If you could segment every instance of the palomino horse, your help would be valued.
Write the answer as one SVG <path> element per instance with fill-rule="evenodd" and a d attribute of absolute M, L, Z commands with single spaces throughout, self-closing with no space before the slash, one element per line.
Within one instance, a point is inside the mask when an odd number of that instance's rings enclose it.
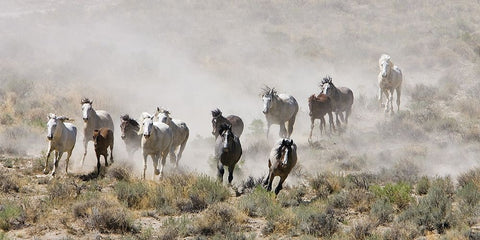
<path fill-rule="evenodd" d="M 264 103 L 264 107 L 263 112 L 265 115 L 267 122 L 267 138 L 268 140 L 269 131 L 271 124 L 278 124 L 280 127 L 280 131 L 279 133 L 280 137 L 285 137 L 289 138 L 291 136 L 293 129 L 297 112 L 299 108 L 296 100 L 293 96 L 286 94 L 277 94 L 277 92 L 274 88 L 270 88 L 267 86 L 263 89 L 262 98 Z M 287 130 L 284 123 L 288 122 L 288 128 Z"/>
<path fill-rule="evenodd" d="M 169 110 L 161 109 L 157 107 L 157 109 L 154 115 L 156 117 L 163 123 L 167 124 L 170 128 L 172 132 L 173 136 L 173 140 L 170 153 L 169 152 L 171 162 L 176 164 L 176 167 L 178 167 L 178 164 L 181 158 L 187 142 L 189 137 L 189 129 L 185 122 L 175 119 L 171 119 Z M 175 150 L 180 147 L 178 152 L 176 155 Z"/>
<path fill-rule="evenodd" d="M 275 194 L 278 194 L 283 187 L 282 185 L 293 168 L 297 162 L 297 153 L 296 151 L 297 147 L 293 140 L 284 138 L 277 141 L 277 142 L 272 149 L 268 161 L 269 173 L 263 185 L 266 185 L 267 191 L 271 191 L 274 177 L 279 176 L 280 180 L 275 190 Z"/>
<path fill-rule="evenodd" d="M 217 159 L 218 179 L 221 182 L 223 182 L 224 166 L 227 166 L 229 174 L 228 177 L 228 182 L 230 185 L 233 179 L 233 174 L 236 163 L 238 162 L 242 154 L 242 149 L 240 141 L 238 137 L 234 135 L 231 125 L 225 123 L 220 126 L 219 130 L 220 134 L 216 139 L 215 152 L 215 158 Z"/>
<path fill-rule="evenodd" d="M 68 174 L 68 166 L 71 155 L 76 142 L 77 128 L 73 124 L 69 123 L 64 123 L 65 120 L 69 120 L 69 118 L 62 116 L 58 117 L 54 114 L 50 113 L 48 116 L 47 129 L 47 139 L 49 140 L 49 144 L 46 158 L 45 163 L 45 167 L 43 171 L 45 174 L 49 172 L 47 171 L 48 165 L 48 160 L 52 151 L 54 151 L 54 165 L 51 174 L 53 176 L 55 175 L 59 160 L 60 160 L 64 152 L 67 152 L 66 167 L 66 171 Z"/>
<path fill-rule="evenodd" d="M 141 140 L 142 136 L 138 134 L 140 127 L 139 123 L 135 120 L 131 118 L 130 118 L 128 114 L 127 114 L 120 116 L 121 122 L 120 126 L 121 132 L 121 137 L 125 143 L 128 155 L 131 160 L 133 154 L 141 147 Z"/>
<path fill-rule="evenodd" d="M 322 135 L 326 124 L 324 117 L 327 113 L 329 117 L 330 132 L 335 130 L 334 121 L 333 123 L 332 105 L 330 97 L 322 93 L 321 92 L 318 96 L 312 95 L 308 98 L 309 110 L 310 110 L 309 115 L 311 119 L 311 126 L 309 138 L 309 141 L 311 141 L 313 129 L 314 129 L 314 123 L 315 119 L 320 119 L 320 132 Z"/>
<path fill-rule="evenodd" d="M 380 72 L 378 76 L 378 80 L 379 90 L 378 99 L 381 105 L 383 105 L 382 97 L 384 93 L 387 100 L 385 107 L 385 113 L 391 112 L 393 115 L 393 92 L 396 91 L 397 96 L 396 100 L 397 108 L 397 112 L 399 111 L 401 92 L 401 88 L 403 77 L 401 69 L 393 64 L 389 55 L 382 54 L 379 60 L 379 64 Z"/>
<path fill-rule="evenodd" d="M 354 98 L 352 90 L 346 87 L 340 87 L 338 88 L 334 85 L 330 76 L 326 76 L 322 81 L 321 85 L 323 89 L 323 93 L 328 96 L 329 96 L 332 102 L 332 109 L 336 115 L 336 122 L 338 126 L 340 125 L 339 114 L 342 121 L 345 120 L 346 125 L 348 122 L 348 118 L 351 113 L 352 106 L 353 104 Z M 346 114 L 345 119 L 343 116 L 343 112 L 347 113 Z"/>
<path fill-rule="evenodd" d="M 145 174 L 147 167 L 147 157 L 150 155 L 153 161 L 154 171 L 155 175 L 163 176 L 163 169 L 165 165 L 167 155 L 170 151 L 172 145 L 173 135 L 171 130 L 169 126 L 161 122 L 153 122 L 153 116 L 147 113 L 143 113 L 142 119 L 143 118 L 141 127 L 139 133 L 143 134 L 141 144 L 143 152 L 144 164 L 143 179 L 145 179 Z M 162 158 L 161 167 L 158 171 L 158 163 L 160 156 Z"/>
<path fill-rule="evenodd" d="M 234 115 L 230 115 L 226 117 L 222 117 L 222 112 L 218 108 L 216 109 L 211 111 L 212 117 L 212 134 L 216 137 L 214 138 L 218 137 L 219 133 L 220 126 L 225 123 L 231 125 L 233 133 L 238 137 L 242 135 L 244 127 L 244 124 L 242 120 L 239 116 Z"/>
<path fill-rule="evenodd" d="M 84 97 L 81 101 L 82 107 L 82 117 L 84 121 L 84 137 L 83 141 L 84 149 L 84 154 L 82 160 L 82 166 L 83 166 L 85 158 L 87 154 L 87 150 L 88 142 L 93 140 L 93 132 L 95 129 L 99 129 L 103 127 L 110 128 L 113 132 L 114 128 L 113 121 L 109 113 L 105 111 L 101 110 L 94 110 L 92 105 L 94 101 Z"/>

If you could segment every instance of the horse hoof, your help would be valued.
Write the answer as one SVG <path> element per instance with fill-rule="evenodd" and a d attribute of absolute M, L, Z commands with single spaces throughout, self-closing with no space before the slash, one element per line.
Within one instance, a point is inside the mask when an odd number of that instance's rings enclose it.
<path fill-rule="evenodd" d="M 161 172 L 157 169 L 155 169 L 154 173 L 155 171 L 155 175 L 159 175 L 160 173 Z"/>

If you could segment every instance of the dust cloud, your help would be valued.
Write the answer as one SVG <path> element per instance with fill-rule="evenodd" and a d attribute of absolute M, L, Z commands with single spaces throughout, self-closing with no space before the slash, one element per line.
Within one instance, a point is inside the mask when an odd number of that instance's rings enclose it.
<path fill-rule="evenodd" d="M 430 10 L 428 2 L 404 1 L 393 4 L 364 1 L 345 2 L 339 1 L 221 1 L 214 0 L 194 1 L 107 1 L 91 0 L 78 2 L 64 1 L 18 1 L 8 0 L 0 2 L 0 87 L 4 89 L 22 80 L 35 87 L 23 95 L 16 96 L 16 102 L 29 101 L 24 111 L 27 116 L 31 108 L 38 108 L 38 115 L 53 112 L 74 118 L 80 133 L 82 128 L 80 104 L 81 97 L 88 97 L 94 100 L 94 108 L 110 111 L 115 124 L 116 150 L 120 162 L 134 167 L 139 174 L 143 162 L 138 151 L 134 162 L 127 159 L 119 129 L 120 115 L 126 113 L 138 118 L 142 112 L 152 112 L 158 106 L 168 108 L 174 118 L 184 120 L 190 128 L 190 139 L 180 166 L 214 176 L 215 170 L 208 162 L 213 152 L 213 139 L 211 135 L 210 110 L 220 108 L 225 115 L 234 114 L 241 116 L 246 126 L 242 144 L 247 151 L 258 143 L 267 145 L 274 142 L 278 132 L 278 126 L 272 126 L 269 144 L 264 142 L 264 135 L 254 135 L 248 128 L 254 119 L 264 120 L 260 91 L 263 86 L 267 85 L 294 96 L 299 103 L 300 109 L 292 137 L 299 145 L 300 162 L 306 171 L 313 172 L 326 170 L 324 156 L 339 151 L 346 151 L 351 156 L 367 156 L 368 160 L 360 169 L 370 171 L 392 166 L 400 158 L 394 156 L 397 150 L 412 144 L 408 138 L 391 139 L 378 137 L 378 125 L 389 120 L 376 105 L 378 64 L 378 57 L 383 53 L 390 54 L 394 63 L 402 68 L 405 76 L 401 109 L 408 109 L 411 91 L 416 84 L 435 85 L 461 78 L 468 82 L 475 76 L 472 68 L 477 57 L 466 41 L 456 41 L 464 34 L 478 28 L 478 3 L 466 8 L 462 3 L 445 3 Z M 315 155 L 306 143 L 310 126 L 307 99 L 311 94 L 320 92 L 318 84 L 327 73 L 337 86 L 346 86 L 354 90 L 355 100 L 353 114 L 346 132 L 339 136 L 320 136 L 316 126 L 315 137 L 325 151 Z M 471 159 L 459 168 L 445 157 L 454 155 L 468 147 L 450 144 L 444 149 L 434 141 L 426 147 L 425 162 L 416 163 L 427 174 L 455 174 L 478 164 Z M 246 154 L 242 168 L 242 174 L 260 176 L 266 172 L 267 147 L 257 154 Z M 87 161 L 91 166 L 81 168 L 78 163 L 83 151 L 82 141 L 83 135 L 79 134 L 72 161 L 77 171 L 93 168 L 95 161 L 91 142 Z M 36 128 L 31 145 L 36 146 L 27 153 L 39 154 L 46 146 L 44 134 Z M 479 151 L 473 150 L 465 158 L 476 159 Z M 431 162 L 445 163 L 441 168 L 431 168 Z M 452 15 L 454 9 L 462 11 L 463 17 Z M 2 98 L 8 99 L 7 92 L 2 90 Z M 2 144 L 6 144 L 8 138 L 2 136 Z M 470 37 L 478 40 L 478 34 Z"/>

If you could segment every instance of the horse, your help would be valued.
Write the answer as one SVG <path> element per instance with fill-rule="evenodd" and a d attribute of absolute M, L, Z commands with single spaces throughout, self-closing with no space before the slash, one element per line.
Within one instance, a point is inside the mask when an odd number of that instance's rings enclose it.
<path fill-rule="evenodd" d="M 242 135 L 244 127 L 244 124 L 242 120 L 239 116 L 234 115 L 230 115 L 226 117 L 226 118 L 222 116 L 222 112 L 217 108 L 217 109 L 211 111 L 212 117 L 212 135 L 214 135 L 216 139 L 217 138 L 219 134 L 219 130 L 221 125 L 225 123 L 231 125 L 233 133 L 238 137 Z"/>
<path fill-rule="evenodd" d="M 332 104 L 332 109 L 336 115 L 336 122 L 339 127 L 341 123 L 340 124 L 339 115 L 342 120 L 348 125 L 348 118 L 351 113 L 352 106 L 354 101 L 354 98 L 352 90 L 346 87 L 340 87 L 338 88 L 334 85 L 330 76 L 326 76 L 322 81 L 321 86 L 323 90 L 322 93 L 330 97 Z M 345 117 L 344 119 L 343 112 L 345 112 Z"/>
<path fill-rule="evenodd" d="M 110 155 L 111 165 L 114 162 L 113 157 L 114 135 L 112 130 L 108 128 L 102 128 L 94 130 L 93 135 L 94 146 L 96 154 L 97 160 L 97 177 L 100 173 L 100 166 L 101 168 L 100 157 L 103 155 L 105 162 L 105 167 L 109 166 L 108 165 L 107 156 L 108 158 L 108 153 L 107 149 L 110 148 Z"/>
<path fill-rule="evenodd" d="M 147 157 L 150 155 L 153 161 L 154 171 L 155 175 L 163 176 L 163 169 L 165 165 L 167 155 L 171 150 L 173 136 L 172 132 L 170 128 L 167 124 L 160 122 L 154 122 L 153 116 L 147 113 L 143 113 L 141 118 L 143 118 L 141 127 L 139 131 L 140 134 L 143 134 L 141 142 L 141 145 L 143 153 L 144 162 L 143 179 L 145 179 L 145 174 L 147 167 Z M 161 167 L 158 171 L 158 163 L 160 156 L 162 158 Z"/>
<path fill-rule="evenodd" d="M 295 143 L 290 139 L 284 138 L 277 141 L 277 142 L 272 149 L 268 161 L 269 173 L 264 183 L 266 187 L 267 191 L 271 191 L 274 177 L 279 176 L 280 180 L 275 190 L 275 194 L 278 195 L 279 191 L 284 187 L 282 186 L 288 175 L 297 163 L 297 153 L 296 151 L 297 147 Z"/>
<path fill-rule="evenodd" d="M 189 129 L 185 122 L 175 119 L 170 118 L 170 111 L 157 107 L 157 109 L 154 115 L 156 117 L 163 123 L 167 124 L 170 128 L 173 134 L 173 138 L 171 150 L 169 154 L 171 162 L 176 164 L 176 167 L 178 167 L 178 164 L 181 158 L 186 145 L 187 141 L 189 137 Z M 180 146 L 180 148 L 177 154 L 175 154 L 175 150 Z"/>
<path fill-rule="evenodd" d="M 277 94 L 276 88 L 269 88 L 267 85 L 263 90 L 262 97 L 264 104 L 263 112 L 266 118 L 267 122 L 267 138 L 268 140 L 269 131 L 271 124 L 277 124 L 280 126 L 280 130 L 279 134 L 281 138 L 285 137 L 289 138 L 292 134 L 293 128 L 295 121 L 296 115 L 299 109 L 298 104 L 296 100 L 293 96 L 286 94 Z M 284 123 L 288 122 L 288 128 L 287 130 Z"/>
<path fill-rule="evenodd" d="M 228 177 L 228 182 L 230 185 L 233 179 L 233 174 L 236 163 L 239 161 L 242 154 L 242 149 L 240 141 L 238 137 L 233 133 L 232 126 L 229 124 L 223 123 L 225 124 L 220 125 L 219 134 L 216 139 L 215 152 L 215 159 L 217 160 L 218 178 L 219 182 L 223 182 L 224 166 L 227 166 L 229 174 Z"/>
<path fill-rule="evenodd" d="M 385 113 L 391 112 L 393 115 L 393 92 L 396 91 L 397 96 L 396 100 L 397 108 L 397 112 L 399 111 L 401 92 L 401 88 L 403 77 L 401 69 L 397 66 L 392 63 L 390 56 L 386 54 L 382 54 L 379 60 L 379 64 L 380 72 L 378 75 L 378 83 L 379 87 L 378 100 L 381 106 L 383 105 L 382 95 L 384 94 L 387 100 L 385 107 Z"/>
<path fill-rule="evenodd" d="M 54 152 L 54 164 L 51 176 L 55 175 L 59 160 L 60 160 L 64 152 L 67 152 L 66 167 L 66 173 L 68 173 L 68 166 L 71 155 L 75 145 L 77 132 L 77 128 L 73 124 L 63 122 L 70 119 L 69 118 L 62 116 L 57 117 L 55 114 L 51 113 L 48 115 L 47 130 L 47 138 L 49 142 L 48 147 L 45 163 L 44 174 L 48 174 L 48 160 L 53 150 Z"/>
<path fill-rule="evenodd" d="M 83 166 L 85 158 L 87 154 L 87 150 L 88 142 L 93 140 L 93 131 L 103 127 L 110 128 L 113 132 L 114 128 L 113 121 L 109 113 L 105 111 L 101 110 L 94 110 L 92 105 L 94 101 L 84 97 L 81 101 L 82 107 L 82 117 L 85 123 L 83 128 L 84 134 L 83 142 L 84 148 L 84 154 L 82 160 L 82 166 Z"/>
<path fill-rule="evenodd" d="M 317 95 L 319 96 L 312 95 L 308 98 L 309 110 L 309 114 L 311 121 L 311 126 L 309 138 L 309 141 L 311 141 L 314 124 L 315 119 L 320 119 L 320 132 L 322 135 L 326 124 L 324 117 L 327 113 L 329 117 L 330 132 L 335 131 L 335 128 L 333 120 L 332 107 L 331 98 L 326 95 L 321 93 Z"/>
<path fill-rule="evenodd" d="M 135 120 L 131 118 L 130 118 L 128 114 L 127 114 L 120 116 L 121 122 L 120 126 L 121 132 L 121 137 L 122 139 L 125 143 L 127 151 L 130 159 L 134 153 L 141 147 L 141 140 L 142 136 L 138 134 L 140 127 L 139 123 Z"/>

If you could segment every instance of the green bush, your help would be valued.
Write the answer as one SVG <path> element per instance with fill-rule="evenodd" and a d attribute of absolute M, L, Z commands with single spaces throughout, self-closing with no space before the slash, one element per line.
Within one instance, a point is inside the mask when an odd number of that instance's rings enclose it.
<path fill-rule="evenodd" d="M 407 220 L 413 221 L 419 228 L 422 231 L 428 230 L 429 231 L 437 230 L 439 233 L 443 233 L 447 229 L 451 227 L 454 223 L 452 212 L 453 185 L 449 177 L 439 178 L 434 180 L 427 194 L 424 198 L 420 199 L 419 203 L 411 206 L 401 215 L 400 219 L 404 221 Z"/>
<path fill-rule="evenodd" d="M 307 192 L 307 190 L 305 186 L 299 186 L 291 189 L 287 191 L 282 191 L 278 194 L 277 199 L 277 200 L 283 208 L 284 207 L 298 206 L 302 202 L 302 198 Z"/>
<path fill-rule="evenodd" d="M 377 223 L 378 224 L 382 224 L 390 222 L 392 220 L 394 211 L 392 204 L 385 198 L 381 198 L 376 200 L 374 204 L 371 206 L 370 215 L 376 219 Z"/>
<path fill-rule="evenodd" d="M 480 189 L 480 168 L 475 168 L 459 175 L 457 178 L 458 186 L 460 188 L 462 188 L 471 183 L 475 185 Z"/>
<path fill-rule="evenodd" d="M 423 195 L 427 194 L 430 186 L 430 181 L 428 177 L 424 176 L 418 181 L 418 182 L 416 186 L 416 193 L 419 195 Z"/>
<path fill-rule="evenodd" d="M 344 187 L 345 183 L 343 177 L 332 175 L 334 174 L 328 173 L 320 173 L 322 174 L 318 174 L 314 177 L 312 177 L 308 179 L 309 185 L 315 193 L 317 197 L 321 198 L 325 198 L 329 196 L 331 194 L 335 192 L 338 192 Z"/>
<path fill-rule="evenodd" d="M 129 182 L 125 181 L 119 181 L 114 187 L 116 195 L 119 200 L 124 203 L 130 208 L 140 209 L 148 205 L 148 196 L 150 193 L 150 189 L 146 182 L 140 181 Z"/>
<path fill-rule="evenodd" d="M 241 226 L 246 220 L 245 216 L 232 206 L 226 203 L 216 203 L 209 206 L 194 222 L 194 226 L 195 232 L 204 235 L 210 236 L 220 232 L 220 233 L 225 234 L 231 232 L 235 232 L 239 231 Z"/>
<path fill-rule="evenodd" d="M 316 237 L 329 237 L 339 230 L 339 226 L 338 222 L 334 216 L 334 209 L 328 208 L 323 211 L 315 207 L 307 206 L 299 206 L 295 211 L 296 217 L 299 221 L 298 225 L 302 233 L 315 236 Z"/>
<path fill-rule="evenodd" d="M 378 185 L 374 185 L 370 187 L 370 191 L 374 193 L 377 198 L 384 198 L 389 202 L 395 205 L 400 209 L 403 209 L 408 206 L 408 205 L 412 199 L 411 194 L 410 196 L 411 190 L 411 186 L 406 183 L 401 182 L 394 184 L 388 184 L 383 187 Z"/>
<path fill-rule="evenodd" d="M 2 203 L 0 203 L 0 229 L 6 231 L 13 229 L 15 229 L 23 225 L 25 221 L 25 216 L 24 212 L 21 207 L 16 204 L 9 201 L 3 201 L 3 199 L 2 198 Z"/>
<path fill-rule="evenodd" d="M 254 217 L 260 216 L 265 217 L 268 219 L 274 218 L 282 213 L 282 209 L 278 202 L 275 200 L 275 196 L 273 192 L 268 192 L 259 185 L 252 193 L 241 197 L 238 202 L 238 208 L 249 216 Z"/>

